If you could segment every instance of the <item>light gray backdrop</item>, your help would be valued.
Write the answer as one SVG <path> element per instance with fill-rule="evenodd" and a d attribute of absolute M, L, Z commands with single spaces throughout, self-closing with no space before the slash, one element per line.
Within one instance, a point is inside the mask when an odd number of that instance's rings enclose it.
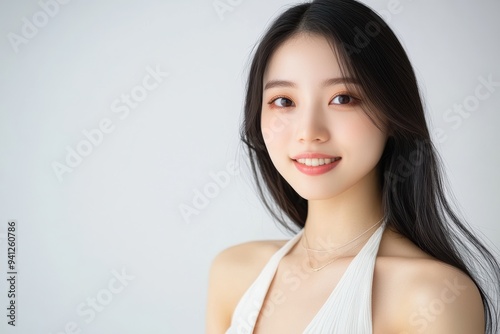
<path fill-rule="evenodd" d="M 208 271 L 211 260 L 221 249 L 246 240 L 289 237 L 277 229 L 257 199 L 242 153 L 238 134 L 248 62 L 252 47 L 275 16 L 294 1 L 191 0 L 187 1 L 100 1 L 21 1 L 0 3 L 0 93 L 0 325 L 1 333 L 203 333 Z M 429 120 L 451 184 L 462 211 L 477 232 L 488 236 L 491 245 L 500 245 L 498 210 L 500 202 L 499 154 L 500 58 L 500 2 L 496 0 L 467 1 L 365 0 L 367 4 L 380 11 L 401 38 L 417 71 L 429 114 Z M 16 328 L 7 324 L 7 309 L 7 222 L 17 220 L 17 247 Z"/>

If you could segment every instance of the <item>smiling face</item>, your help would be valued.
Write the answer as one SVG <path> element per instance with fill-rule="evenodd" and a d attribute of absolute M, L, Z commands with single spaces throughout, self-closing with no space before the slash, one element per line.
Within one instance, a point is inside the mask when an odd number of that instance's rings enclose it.
<path fill-rule="evenodd" d="M 351 88 L 356 86 L 355 80 L 342 77 L 341 70 L 331 46 L 324 37 L 307 34 L 298 34 L 284 42 L 273 54 L 264 73 L 261 124 L 263 137 L 272 162 L 278 171 L 300 196 L 309 200 L 332 198 L 351 189 L 376 184 L 377 177 L 375 168 L 382 154 L 387 138 L 386 133 L 379 129 L 365 113 L 359 92 L 348 90 L 347 82 Z"/>

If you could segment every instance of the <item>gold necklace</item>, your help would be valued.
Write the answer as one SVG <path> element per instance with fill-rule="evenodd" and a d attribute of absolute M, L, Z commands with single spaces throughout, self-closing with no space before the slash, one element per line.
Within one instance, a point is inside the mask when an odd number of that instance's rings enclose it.
<path fill-rule="evenodd" d="M 301 244 L 305 249 L 307 253 L 308 257 L 309 266 L 312 271 L 315 272 L 319 271 L 327 266 L 332 263 L 339 258 L 339 256 L 348 251 L 352 249 L 358 245 L 357 243 L 350 247 L 339 253 L 331 259 L 321 266 L 316 268 L 312 266 L 312 262 L 310 252 L 333 252 L 338 251 L 343 248 L 353 243 L 367 233 L 377 225 L 383 220 L 383 218 L 353 239 L 343 244 L 343 245 L 328 249 L 323 250 L 315 249 L 310 248 L 307 236 L 304 229 L 304 241 L 307 243 L 305 247 L 302 242 Z"/>

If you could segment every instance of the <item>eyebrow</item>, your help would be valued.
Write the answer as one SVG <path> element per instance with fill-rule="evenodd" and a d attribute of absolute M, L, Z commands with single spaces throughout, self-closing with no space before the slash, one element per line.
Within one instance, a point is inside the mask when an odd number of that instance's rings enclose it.
<path fill-rule="evenodd" d="M 265 84 L 264 89 L 265 90 L 272 88 L 278 87 L 291 88 L 296 88 L 297 85 L 293 82 L 284 80 L 270 80 Z M 359 84 L 358 80 L 355 79 L 350 77 L 345 77 L 347 78 L 333 78 L 327 79 L 323 81 L 322 86 L 325 87 L 343 83 Z"/>

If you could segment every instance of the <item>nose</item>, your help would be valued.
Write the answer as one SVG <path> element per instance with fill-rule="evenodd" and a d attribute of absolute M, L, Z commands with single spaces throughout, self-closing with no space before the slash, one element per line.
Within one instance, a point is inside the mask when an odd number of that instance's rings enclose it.
<path fill-rule="evenodd" d="M 330 138 L 330 134 L 327 125 L 327 121 L 324 113 L 320 106 L 312 106 L 303 109 L 300 113 L 300 116 L 297 123 L 297 134 L 296 136 L 298 141 L 304 143 L 319 143 L 328 141 Z"/>

